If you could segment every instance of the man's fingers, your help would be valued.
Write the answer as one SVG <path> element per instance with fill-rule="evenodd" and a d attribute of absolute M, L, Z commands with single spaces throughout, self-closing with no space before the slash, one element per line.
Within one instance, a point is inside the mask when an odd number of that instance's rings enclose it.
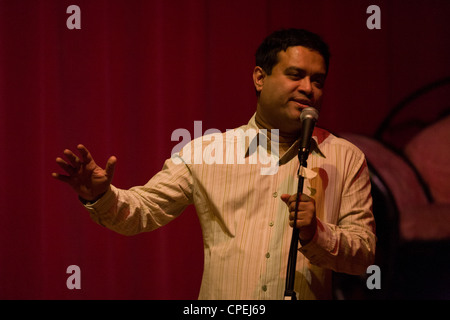
<path fill-rule="evenodd" d="M 297 194 L 290 195 L 288 194 L 282 194 L 281 197 L 282 201 L 284 201 L 288 206 L 296 202 L 297 196 Z M 313 200 L 313 199 L 305 194 L 301 194 L 300 196 L 300 200 L 301 202 L 305 202 Z"/>
<path fill-rule="evenodd" d="M 79 168 L 80 164 L 81 166 L 81 162 L 80 160 L 71 150 L 67 149 L 65 149 L 63 153 L 72 165 L 75 168 Z"/>
<path fill-rule="evenodd" d="M 84 145 L 80 144 L 77 147 L 78 151 L 79 150 L 82 160 L 83 163 L 86 164 L 92 161 L 93 160 L 92 156 L 88 150 Z"/>
<path fill-rule="evenodd" d="M 305 219 L 305 213 L 307 212 L 300 212 L 300 210 L 297 214 L 297 221 L 300 221 Z M 291 221 L 295 220 L 294 219 L 295 212 L 290 212 L 289 216 L 289 220 Z"/>
<path fill-rule="evenodd" d="M 299 228 L 304 226 L 307 225 L 309 220 L 308 219 L 304 214 L 299 212 L 297 216 L 296 223 L 296 227 Z M 289 216 L 289 224 L 292 228 L 294 224 L 294 212 L 291 212 Z"/>
<path fill-rule="evenodd" d="M 66 149 L 62 152 L 67 160 L 67 161 L 60 157 L 56 157 L 56 163 L 70 176 L 63 175 L 56 173 L 52 173 L 52 176 L 56 179 L 65 182 L 69 182 L 69 179 L 70 181 L 72 175 L 78 171 L 83 163 L 81 159 L 77 156 L 70 150 Z M 83 155 L 84 158 L 84 156 L 83 152 L 79 152 Z M 80 144 L 78 148 L 80 151 Z"/>
<path fill-rule="evenodd" d="M 111 180 L 114 174 L 115 166 L 117 162 L 117 158 L 114 156 L 112 156 L 108 159 L 105 170 L 108 177 L 110 177 Z"/>
<path fill-rule="evenodd" d="M 300 201 L 305 202 L 309 201 L 313 201 L 313 198 L 310 197 L 305 194 L 302 193 L 300 197 Z"/>
<path fill-rule="evenodd" d="M 69 165 L 66 161 L 59 157 L 56 159 L 57 164 L 66 172 L 70 175 L 74 173 L 75 169 L 73 166 Z"/>
<path fill-rule="evenodd" d="M 297 205 L 299 205 L 298 209 L 299 211 L 306 206 L 310 205 L 310 203 L 314 203 L 314 199 L 304 194 L 301 194 L 299 204 Z M 289 211 L 294 211 L 296 206 L 296 195 L 292 195 L 288 200 L 281 199 L 288 205 Z"/>
<path fill-rule="evenodd" d="M 65 175 L 62 175 L 58 173 L 52 173 L 52 177 L 60 181 L 64 182 L 69 183 L 70 179 L 70 177 Z"/>

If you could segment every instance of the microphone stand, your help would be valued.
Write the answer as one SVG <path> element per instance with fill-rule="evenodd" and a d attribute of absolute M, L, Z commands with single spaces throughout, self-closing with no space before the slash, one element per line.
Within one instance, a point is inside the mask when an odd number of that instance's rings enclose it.
<path fill-rule="evenodd" d="M 300 148 L 298 156 L 300 165 L 297 173 L 298 177 L 297 195 L 296 200 L 294 216 L 294 222 L 288 261 L 284 299 L 285 300 L 297 300 L 296 294 L 294 290 L 295 274 L 297 258 L 297 254 L 299 238 L 299 230 L 296 226 L 297 217 L 298 213 L 298 208 L 300 200 L 301 195 L 303 190 L 304 178 L 301 174 L 302 174 L 302 169 L 307 167 L 307 159 L 309 151 L 308 148 Z"/>
<path fill-rule="evenodd" d="M 299 147 L 298 158 L 299 158 L 298 181 L 296 200 L 294 214 L 294 219 L 292 235 L 287 270 L 285 292 L 285 300 L 297 300 L 296 294 L 294 290 L 295 272 L 296 268 L 298 244 L 299 240 L 299 230 L 296 226 L 296 224 L 298 213 L 298 207 L 300 202 L 300 198 L 303 191 L 304 178 L 302 175 L 302 169 L 307 167 L 307 159 L 309 155 L 310 144 L 315 124 L 318 118 L 318 111 L 312 107 L 308 107 L 303 109 L 300 116 L 300 120 L 302 123 L 302 133 Z"/>

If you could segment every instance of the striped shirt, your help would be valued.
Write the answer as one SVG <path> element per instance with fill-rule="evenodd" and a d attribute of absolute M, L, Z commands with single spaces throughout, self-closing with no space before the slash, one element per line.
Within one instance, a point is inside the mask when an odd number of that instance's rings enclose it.
<path fill-rule="evenodd" d="M 283 194 L 297 194 L 299 161 L 297 156 L 298 141 L 279 158 L 274 143 L 258 143 L 254 149 L 254 141 L 265 141 L 261 136 L 264 132 L 256 127 L 254 115 L 247 125 L 240 127 L 244 133 L 253 130 L 257 135 L 229 134 L 225 133 L 201 137 L 192 141 L 165 163 L 163 169 L 144 185 L 125 190 L 113 186 L 99 201 L 85 205 L 94 221 L 122 234 L 130 235 L 153 230 L 166 224 L 179 215 L 189 204 L 194 204 L 202 229 L 204 245 L 204 269 L 199 299 L 283 299 L 289 250 L 292 233 L 287 205 L 279 198 Z M 305 178 L 303 192 L 315 200 L 318 223 L 314 238 L 303 247 L 299 242 L 294 289 L 298 299 L 331 299 L 331 270 L 353 274 L 363 274 L 374 259 L 376 239 L 368 170 L 363 153 L 349 142 L 316 127 L 313 134 L 311 153 L 302 174 Z"/>

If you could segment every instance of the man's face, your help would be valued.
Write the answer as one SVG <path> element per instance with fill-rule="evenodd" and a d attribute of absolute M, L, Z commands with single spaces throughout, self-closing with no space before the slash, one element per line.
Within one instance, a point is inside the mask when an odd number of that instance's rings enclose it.
<path fill-rule="evenodd" d="M 309 106 L 314 107 L 319 110 L 322 102 L 322 91 L 324 86 L 326 75 L 326 71 L 325 62 L 322 56 L 317 52 L 301 46 L 294 46 L 278 53 L 278 63 L 273 67 L 271 75 L 267 75 L 260 67 L 256 67 L 253 75 L 255 87 L 259 94 L 257 110 L 257 119 L 270 129 L 274 128 L 280 130 L 280 134 L 297 134 L 301 128 L 300 116 L 301 110 Z"/>

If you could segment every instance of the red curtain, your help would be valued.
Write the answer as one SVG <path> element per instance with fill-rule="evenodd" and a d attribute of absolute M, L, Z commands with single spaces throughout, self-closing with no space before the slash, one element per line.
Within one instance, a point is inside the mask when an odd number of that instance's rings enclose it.
<path fill-rule="evenodd" d="M 118 162 L 113 183 L 122 188 L 144 184 L 158 171 L 178 141 L 171 141 L 171 133 L 178 128 L 185 128 L 194 135 L 194 121 L 202 121 L 203 131 L 214 128 L 224 131 L 247 122 L 255 111 L 256 101 L 251 77 L 256 47 L 269 32 L 282 27 L 306 28 L 321 34 L 330 45 L 332 53 L 331 67 L 325 91 L 325 99 L 319 124 L 334 132 L 349 131 L 371 135 L 394 105 L 415 89 L 450 73 L 449 23 L 450 4 L 447 0 L 397 1 L 210 0 L 189 1 L 139 0 L 0 0 L 0 299 L 196 299 L 201 281 L 203 259 L 202 234 L 194 208 L 188 208 L 181 217 L 157 231 L 126 238 L 93 223 L 71 189 L 51 177 L 51 172 L 59 170 L 54 160 L 66 148 L 74 149 L 79 142 L 85 144 L 102 166 L 110 155 L 117 156 Z M 381 29 L 369 30 L 366 25 L 368 5 L 377 4 L 381 10 Z M 70 264 L 80 267 L 81 289 L 68 289 L 66 282 Z M 66 23 L 71 14 L 65 11 L 73 3 L 80 8 L 81 29 L 68 29 Z"/>

